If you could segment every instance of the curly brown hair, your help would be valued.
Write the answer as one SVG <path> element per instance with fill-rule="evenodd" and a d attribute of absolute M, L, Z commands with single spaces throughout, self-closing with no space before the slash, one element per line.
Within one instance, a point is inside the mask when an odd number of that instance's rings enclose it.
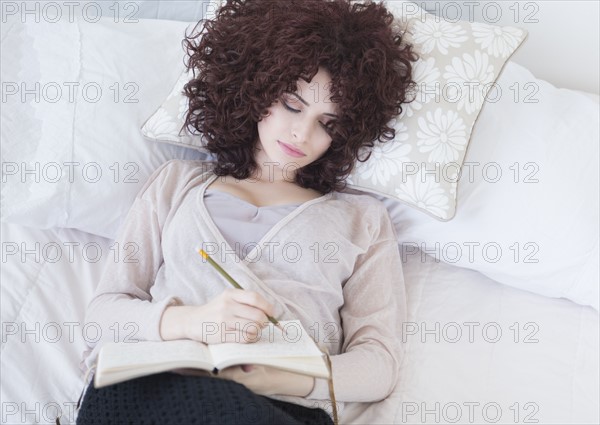
<path fill-rule="evenodd" d="M 230 175 L 241 180 L 253 176 L 258 167 L 254 159 L 254 150 L 258 137 L 257 122 L 267 114 L 267 109 L 287 91 L 296 92 L 299 77 L 309 83 L 321 66 L 331 74 L 331 101 L 336 103 L 342 114 L 331 122 L 332 146 L 317 160 L 296 171 L 295 184 L 324 193 L 345 188 L 345 179 L 353 169 L 356 161 L 367 161 L 375 140 L 382 142 L 393 140 L 396 131 L 386 124 L 402 112 L 402 105 L 414 91 L 415 83 L 412 79 L 412 63 L 418 59 L 411 46 L 403 41 L 403 33 L 394 25 L 394 17 L 382 4 L 369 2 L 360 4 L 345 0 L 229 0 L 217 12 L 214 20 L 201 20 L 182 43 L 188 54 L 186 66 L 195 76 L 184 86 L 183 93 L 190 100 L 184 126 L 203 135 L 207 150 L 216 155 L 215 175 Z M 365 151 L 369 154 L 364 158 L 358 158 Z"/>

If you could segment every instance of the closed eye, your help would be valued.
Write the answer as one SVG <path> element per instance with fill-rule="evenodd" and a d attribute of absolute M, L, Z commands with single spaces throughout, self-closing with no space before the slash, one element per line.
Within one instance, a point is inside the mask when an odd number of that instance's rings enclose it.
<path fill-rule="evenodd" d="M 290 107 L 287 103 L 283 102 L 282 103 L 286 109 L 290 111 L 295 113 L 299 113 L 301 111 Z M 333 128 L 327 124 L 325 124 L 321 122 L 319 122 L 322 127 L 328 132 L 332 132 L 333 130 Z"/>
<path fill-rule="evenodd" d="M 299 110 L 292 108 L 286 103 L 284 102 L 282 102 L 285 108 L 293 112 L 300 112 Z"/>

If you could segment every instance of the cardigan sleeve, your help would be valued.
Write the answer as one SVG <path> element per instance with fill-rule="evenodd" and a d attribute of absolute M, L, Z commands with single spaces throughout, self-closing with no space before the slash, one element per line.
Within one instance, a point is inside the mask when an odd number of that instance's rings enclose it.
<path fill-rule="evenodd" d="M 392 392 L 398 379 L 401 356 L 400 333 L 402 321 L 406 313 L 402 265 L 395 232 L 387 211 L 381 204 L 376 214 L 379 218 L 378 225 L 371 226 L 372 241 L 367 251 L 358 256 L 353 273 L 343 286 L 344 304 L 340 311 L 344 338 L 340 355 L 330 355 L 336 400 L 343 402 L 371 402 L 384 399 Z M 306 398 L 325 400 L 329 399 L 328 380 L 317 378 L 313 390 Z"/>
<path fill-rule="evenodd" d="M 87 338 L 88 346 L 93 347 L 99 344 L 124 340 L 160 340 L 159 326 L 162 315 L 167 306 L 180 304 L 176 297 L 165 298 L 159 302 L 153 302 L 150 291 L 163 260 L 161 241 L 162 226 L 170 208 L 169 197 L 173 194 L 176 181 L 176 163 L 172 160 L 161 165 L 149 178 L 136 197 L 123 223 L 120 227 L 118 236 L 112 247 L 118 254 L 106 262 L 94 295 L 87 308 L 85 320 L 87 328 L 94 329 L 99 338 Z"/>

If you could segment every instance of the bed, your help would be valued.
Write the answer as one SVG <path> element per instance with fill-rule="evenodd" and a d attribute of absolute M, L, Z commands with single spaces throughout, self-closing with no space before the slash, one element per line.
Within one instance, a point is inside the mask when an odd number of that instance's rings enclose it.
<path fill-rule="evenodd" d="M 371 404 L 349 403 L 340 423 L 357 424 L 390 423 L 599 423 L 598 202 L 598 48 L 577 44 L 579 66 L 561 64 L 560 80 L 549 73 L 537 45 L 549 35 L 560 12 L 543 2 L 520 3 L 522 12 L 533 13 L 527 4 L 538 5 L 541 22 L 512 24 L 528 30 L 528 38 L 501 67 L 494 78 L 502 88 L 516 87 L 533 102 L 515 101 L 516 89 L 494 102 L 488 98 L 475 118 L 462 164 L 496 163 L 509 178 L 497 179 L 473 166 L 471 175 L 454 186 L 455 211 L 446 220 L 381 190 L 364 189 L 385 204 L 396 229 L 403 268 L 398 274 L 398 297 L 406 293 L 407 319 L 402 323 L 403 360 L 398 384 L 387 399 Z M 210 156 L 185 144 L 188 136 L 175 133 L 166 119 L 151 127 L 147 122 L 175 105 L 175 119 L 180 107 L 171 96 L 182 76 L 180 41 L 183 30 L 215 8 L 213 2 L 123 2 L 118 5 L 78 3 L 71 23 L 65 8 L 38 6 L 40 19 L 24 14 L 18 3 L 3 4 L 2 50 L 15 61 L 2 61 L 2 262 L 1 423 L 75 423 L 76 404 L 86 381 L 79 364 L 86 340 L 98 339 L 97 328 L 84 325 L 84 311 L 106 262 L 123 260 L 132 253 L 129 247 L 115 245 L 114 236 L 137 190 L 151 171 L 170 158 L 210 160 Z M 597 43 L 597 4 L 584 2 L 564 7 L 583 20 L 567 23 L 572 26 L 590 25 L 589 39 Z M 399 13 L 414 10 L 405 2 L 395 2 Z M 139 76 L 139 69 L 153 69 L 149 75 Z M 160 56 L 142 53 L 151 46 Z M 450 14 L 452 9 L 440 7 L 439 14 Z M 114 328 L 116 337 L 129 329 Z M 592 77 L 575 73 L 591 69 Z M 93 12 L 104 18 L 91 18 Z"/>

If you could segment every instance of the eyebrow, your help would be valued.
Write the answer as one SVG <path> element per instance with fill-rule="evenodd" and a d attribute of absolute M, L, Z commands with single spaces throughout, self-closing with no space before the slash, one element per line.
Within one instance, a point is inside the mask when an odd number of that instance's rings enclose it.
<path fill-rule="evenodd" d="M 285 93 L 293 95 L 297 97 L 301 102 L 307 106 L 310 106 L 301 96 L 296 93 L 292 92 L 288 92 L 286 91 Z M 323 115 L 325 115 L 338 118 L 336 114 L 328 113 L 323 113 Z"/>

